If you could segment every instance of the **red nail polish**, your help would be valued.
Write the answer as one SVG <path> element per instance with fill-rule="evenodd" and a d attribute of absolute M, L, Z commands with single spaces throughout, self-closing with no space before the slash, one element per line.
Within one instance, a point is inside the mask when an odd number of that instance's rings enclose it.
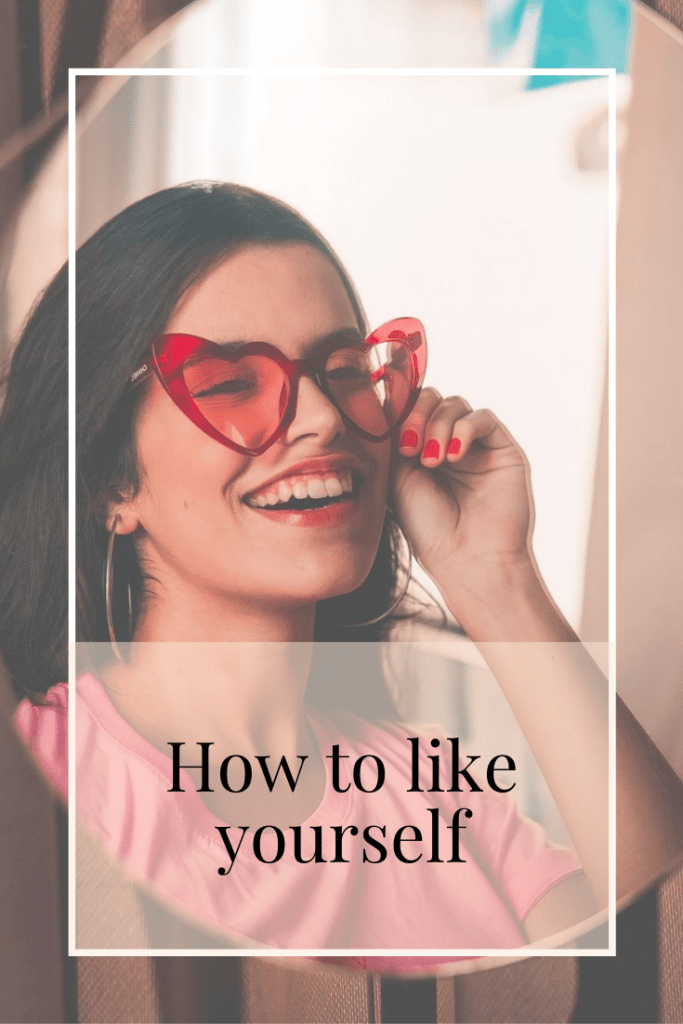
<path fill-rule="evenodd" d="M 408 429 L 403 432 L 400 441 L 400 448 L 417 448 L 418 444 L 418 433 L 413 429 Z"/>
<path fill-rule="evenodd" d="M 435 439 L 431 439 L 427 441 L 422 454 L 425 459 L 435 459 L 439 457 L 440 451 L 440 443 Z"/>
<path fill-rule="evenodd" d="M 449 443 L 447 449 L 447 454 L 458 455 L 461 449 L 461 440 L 458 438 L 453 438 Z"/>

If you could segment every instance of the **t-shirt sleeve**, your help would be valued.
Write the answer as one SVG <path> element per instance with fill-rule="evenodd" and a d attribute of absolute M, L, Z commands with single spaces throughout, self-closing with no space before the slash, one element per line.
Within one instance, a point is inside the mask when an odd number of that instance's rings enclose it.
<path fill-rule="evenodd" d="M 472 769 L 470 774 L 482 788 L 481 792 L 471 791 L 463 779 L 461 792 L 440 794 L 439 801 L 446 815 L 459 805 L 472 810 L 472 818 L 462 817 L 461 825 L 466 825 L 465 842 L 492 885 L 514 914 L 521 924 L 539 899 L 565 878 L 583 869 L 574 849 L 559 846 L 549 841 L 542 826 L 518 811 L 514 792 L 498 793 L 489 787 L 480 770 Z M 442 756 L 447 765 L 445 777 L 450 777 L 451 768 L 445 734 L 439 726 L 425 728 L 422 735 L 438 737 L 442 743 Z M 461 757 L 461 767 L 468 765 Z M 504 785 L 513 781 L 512 776 Z"/>
<path fill-rule="evenodd" d="M 481 793 L 467 794 L 467 805 L 473 810 L 473 817 L 468 824 L 481 859 L 480 864 L 503 895 L 520 922 L 524 920 L 538 900 L 563 879 L 581 870 L 581 864 L 574 850 L 558 846 L 548 840 L 541 825 L 519 813 L 511 795 L 485 791 Z"/>
<path fill-rule="evenodd" d="M 43 704 L 35 705 L 26 699 L 21 702 L 15 713 L 14 720 L 15 726 L 51 785 L 66 799 L 68 795 L 68 685 L 65 681 L 52 688 L 48 693 Z"/>

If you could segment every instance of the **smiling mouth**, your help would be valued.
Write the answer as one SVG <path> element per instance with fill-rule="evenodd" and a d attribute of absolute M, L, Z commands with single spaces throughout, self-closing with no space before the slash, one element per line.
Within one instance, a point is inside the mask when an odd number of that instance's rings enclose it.
<path fill-rule="evenodd" d="M 247 507 L 266 512 L 304 512 L 317 510 L 348 502 L 357 497 L 360 485 L 360 478 L 348 470 L 339 473 L 322 476 L 299 476 L 280 481 L 258 492 L 246 496 L 242 500 Z"/>

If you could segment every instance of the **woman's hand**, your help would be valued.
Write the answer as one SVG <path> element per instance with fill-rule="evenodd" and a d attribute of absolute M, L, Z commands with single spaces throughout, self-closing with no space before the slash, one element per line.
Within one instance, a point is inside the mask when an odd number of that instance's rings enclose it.
<path fill-rule="evenodd" d="M 390 504 L 421 565 L 435 580 L 455 616 L 463 623 L 464 609 L 452 606 L 474 597 L 485 603 L 491 596 L 491 586 L 503 587 L 502 581 L 518 577 L 539 582 L 530 547 L 533 508 L 527 459 L 512 437 L 489 410 L 473 410 L 462 397 L 443 398 L 433 388 L 426 388 L 403 426 L 393 462 Z"/>

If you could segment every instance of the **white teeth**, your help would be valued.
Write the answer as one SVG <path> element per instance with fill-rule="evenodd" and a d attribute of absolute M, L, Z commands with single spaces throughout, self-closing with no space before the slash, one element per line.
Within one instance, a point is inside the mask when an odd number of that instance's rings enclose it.
<path fill-rule="evenodd" d="M 325 479 L 325 485 L 328 496 L 333 497 L 340 496 L 343 492 L 343 487 L 341 481 L 335 477 Z"/>
<path fill-rule="evenodd" d="M 320 499 L 328 496 L 325 482 L 321 479 L 316 479 L 314 478 L 308 481 L 308 494 L 311 499 Z"/>
<path fill-rule="evenodd" d="M 273 506 L 288 502 L 292 497 L 301 500 L 308 498 L 315 499 L 322 499 L 328 497 L 338 497 L 345 493 L 353 493 L 353 479 L 350 471 L 343 471 L 335 475 L 323 478 L 313 477 L 308 477 L 287 481 L 282 481 L 273 485 L 273 489 L 247 498 L 247 503 L 253 507 L 260 507 Z"/>

